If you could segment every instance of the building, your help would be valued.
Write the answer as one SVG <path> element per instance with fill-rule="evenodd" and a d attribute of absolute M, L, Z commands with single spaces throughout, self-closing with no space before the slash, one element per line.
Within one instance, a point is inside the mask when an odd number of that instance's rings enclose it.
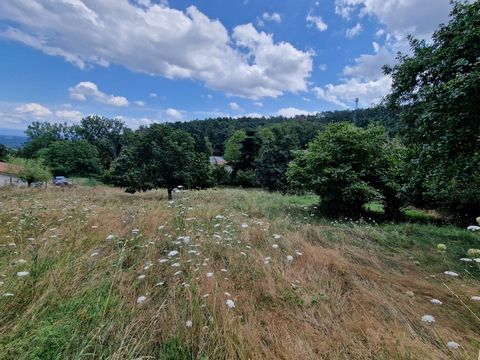
<path fill-rule="evenodd" d="M 0 162 L 0 187 L 12 185 L 22 186 L 27 184 L 23 181 L 17 176 L 20 170 L 19 166 L 10 164 L 4 162 Z"/>
<path fill-rule="evenodd" d="M 209 161 L 211 165 L 224 166 L 228 163 L 227 162 L 223 157 L 217 156 L 210 156 L 209 159 Z"/>

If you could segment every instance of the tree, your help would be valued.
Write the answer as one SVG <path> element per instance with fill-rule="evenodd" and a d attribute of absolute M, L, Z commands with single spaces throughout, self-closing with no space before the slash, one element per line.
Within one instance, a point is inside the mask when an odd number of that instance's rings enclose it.
<path fill-rule="evenodd" d="M 52 143 L 56 141 L 67 140 L 71 140 L 75 138 L 75 134 L 72 129 L 65 122 L 64 124 L 58 123 L 53 124 L 48 122 L 39 122 L 37 121 L 30 124 L 25 132 L 29 139 L 21 151 L 21 154 L 26 157 L 33 157 L 37 156 L 37 152 L 42 149 L 47 147 Z"/>
<path fill-rule="evenodd" d="M 102 168 L 96 147 L 83 140 L 77 141 L 58 141 L 54 142 L 44 149 L 39 152 L 40 156 L 45 159 L 45 163 L 49 166 L 55 175 L 59 175 L 70 176 L 74 175 L 79 176 L 87 176 L 98 175 L 102 173 Z"/>
<path fill-rule="evenodd" d="M 410 180 L 404 192 L 407 198 L 415 202 L 446 210 L 458 220 L 472 220 L 477 216 L 480 205 L 480 124 L 479 116 L 480 109 L 480 2 L 454 2 L 450 23 L 441 26 L 433 35 L 431 43 L 410 38 L 410 43 L 412 55 L 400 55 L 398 64 L 392 67 L 386 67 L 385 72 L 393 78 L 392 92 L 388 97 L 388 104 L 391 108 L 401 110 L 400 118 L 403 126 L 402 134 L 409 149 L 409 162 Z"/>
<path fill-rule="evenodd" d="M 7 147 L 2 144 L 0 144 L 0 159 L 1 161 L 5 160 L 8 156 L 9 155 L 9 151 Z"/>
<path fill-rule="evenodd" d="M 274 191 L 278 190 L 286 192 L 288 188 L 288 182 L 286 177 L 286 173 L 288 168 L 288 164 L 293 158 L 293 151 L 299 149 L 300 144 L 295 132 L 289 126 L 281 125 L 276 125 L 270 128 L 262 129 L 260 132 L 262 139 L 262 146 L 256 164 L 256 178 L 262 187 Z"/>
<path fill-rule="evenodd" d="M 74 129 L 79 138 L 84 139 L 97 148 L 101 162 L 105 170 L 108 169 L 112 161 L 117 158 L 121 150 L 124 133 L 126 132 L 126 128 L 124 122 L 118 119 L 110 119 L 105 117 L 101 117 L 93 114 L 82 119 L 80 125 L 76 126 Z"/>
<path fill-rule="evenodd" d="M 390 197 L 396 195 L 396 187 L 393 168 L 397 166 L 392 155 L 394 150 L 383 126 L 369 126 L 366 130 L 347 123 L 330 124 L 311 142 L 306 150 L 297 152 L 295 158 L 289 165 L 287 177 L 294 188 L 311 191 L 320 196 L 320 209 L 325 215 L 334 216 L 352 216 L 356 217 L 362 214 L 364 205 L 371 201 L 385 201 L 386 211 L 390 214 L 398 213 L 398 209 L 390 209 L 391 206 L 399 206 L 398 202 L 393 201 Z"/>
<path fill-rule="evenodd" d="M 14 168 L 16 173 L 19 178 L 27 183 L 29 188 L 33 182 L 45 182 L 52 179 L 52 175 L 49 169 L 44 164 L 43 160 L 39 159 L 10 158 L 9 162 Z"/>
<path fill-rule="evenodd" d="M 237 130 L 228 140 L 226 143 L 224 157 L 227 161 L 231 162 L 235 162 L 239 160 L 241 155 L 242 145 L 243 141 L 245 140 L 247 136 L 245 130 Z"/>
<path fill-rule="evenodd" d="M 127 192 L 143 191 L 160 188 L 167 188 L 168 198 L 172 199 L 172 190 L 179 185 L 189 188 L 200 187 L 208 185 L 209 174 L 208 172 L 209 166 L 206 156 L 199 154 L 194 151 L 195 144 L 193 138 L 187 133 L 167 125 L 154 124 L 147 128 L 142 128 L 136 132 L 130 144 L 125 147 L 118 158 L 113 162 L 109 177 L 113 184 L 125 187 Z"/>

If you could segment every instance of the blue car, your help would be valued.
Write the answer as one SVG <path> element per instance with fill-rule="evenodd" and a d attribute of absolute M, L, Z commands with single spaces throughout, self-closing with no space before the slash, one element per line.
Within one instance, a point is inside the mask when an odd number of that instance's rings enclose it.
<path fill-rule="evenodd" d="M 69 184 L 68 179 L 64 176 L 55 176 L 54 181 L 53 180 L 54 185 L 60 186 L 67 185 Z"/>

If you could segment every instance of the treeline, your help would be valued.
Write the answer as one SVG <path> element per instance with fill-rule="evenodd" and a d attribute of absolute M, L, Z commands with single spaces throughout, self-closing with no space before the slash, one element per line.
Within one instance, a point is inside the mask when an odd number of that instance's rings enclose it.
<path fill-rule="evenodd" d="M 454 3 L 451 21 L 434 32 L 432 44 L 410 38 L 412 56 L 398 55 L 398 65 L 384 69 L 393 79 L 392 92 L 380 107 L 350 111 L 336 111 L 288 119 L 276 117 L 269 118 L 213 119 L 164 125 L 156 124 L 133 131 L 119 120 L 93 116 L 84 118 L 79 125 L 72 126 L 34 122 L 27 129 L 28 143 L 18 152 L 23 158 L 38 159 L 58 175 L 96 176 L 105 182 L 126 188 L 129 192 L 166 188 L 170 197 L 174 188 L 179 185 L 189 188 L 201 188 L 218 185 L 256 186 L 275 191 L 289 192 L 308 191 L 320 195 L 319 210 L 330 216 L 361 216 L 367 203 L 382 203 L 388 218 L 401 217 L 401 207 L 413 205 L 440 210 L 457 222 L 467 222 L 480 215 L 480 100 L 478 90 L 480 86 L 480 3 Z M 225 166 L 210 165 L 208 159 L 212 155 L 222 155 L 229 163 Z"/>

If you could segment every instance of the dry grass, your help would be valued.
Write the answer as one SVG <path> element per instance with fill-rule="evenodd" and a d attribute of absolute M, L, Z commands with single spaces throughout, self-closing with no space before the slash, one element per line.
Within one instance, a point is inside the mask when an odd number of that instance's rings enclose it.
<path fill-rule="evenodd" d="M 263 193 L 234 190 L 212 190 L 179 194 L 173 204 L 168 204 L 163 191 L 131 195 L 105 187 L 78 187 L 74 189 L 0 189 L 0 256 L 1 294 L 9 292 L 15 296 L 0 298 L 0 359 L 340 359 L 476 359 L 480 346 L 480 306 L 469 298 L 480 293 L 479 278 L 468 267 L 457 279 L 449 279 L 427 267 L 417 266 L 409 258 L 414 253 L 391 242 L 387 246 L 379 245 L 377 239 L 388 239 L 392 230 L 366 225 L 339 225 L 305 216 L 304 199 Z M 432 314 L 437 321 L 433 324 L 422 323 L 421 316 Z M 463 347 L 452 351 L 445 346 L 448 341 L 457 341 Z M 160 264 L 170 250 L 177 250 L 180 254 Z M 229 309 L 225 303 L 230 297 L 235 303 L 235 309 Z M 429 302 L 433 298 L 441 299 L 444 305 L 436 306 Z M 176 239 L 182 236 L 190 236 L 190 244 Z M 27 277 L 17 277 L 16 272 L 30 271 Z M 144 303 L 136 304 L 139 296 L 147 296 Z M 132 234 L 132 229 L 140 229 L 139 236 Z M 112 233 L 114 240 L 105 240 Z M 193 327 L 185 326 L 190 319 Z M 266 265 L 265 257 L 272 257 Z"/>

